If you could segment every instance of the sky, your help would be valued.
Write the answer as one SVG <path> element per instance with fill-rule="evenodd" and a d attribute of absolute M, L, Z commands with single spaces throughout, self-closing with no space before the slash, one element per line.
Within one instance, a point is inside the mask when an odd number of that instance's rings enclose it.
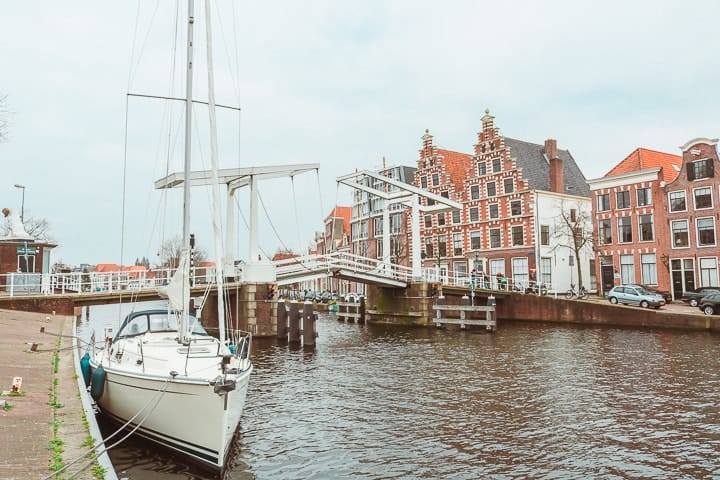
<path fill-rule="evenodd" d="M 219 167 L 318 163 L 320 171 L 260 183 L 259 243 L 264 256 L 282 249 L 304 252 L 334 205 L 350 205 L 351 193 L 347 186 L 337 187 L 336 178 L 359 169 L 378 169 L 383 165 L 415 165 L 425 128 L 441 148 L 471 153 L 487 107 L 503 135 L 536 143 L 555 137 L 561 149 L 569 149 L 588 180 L 600 177 L 638 147 L 679 154 L 679 146 L 696 137 L 720 137 L 720 38 L 716 30 L 720 1 L 517 1 L 447 0 L 443 2 L 393 0 L 354 2 L 324 0 L 247 2 L 226 0 L 211 3 L 216 101 L 242 110 L 218 110 Z M 0 145 L 0 207 L 21 211 L 24 184 L 24 218 L 44 218 L 50 222 L 50 236 L 57 244 L 51 262 L 129 264 L 144 256 L 156 264 L 160 243 L 180 234 L 181 191 L 154 191 L 153 182 L 167 173 L 181 170 L 183 103 L 128 97 L 127 93 L 184 97 L 185 2 L 113 2 L 104 0 L 64 2 L 39 1 L 3 2 L 0 32 L 0 96 L 6 95 L 8 139 Z M 207 101 L 204 1 L 196 2 L 194 98 Z M 212 253 L 208 189 L 197 187 L 192 192 L 192 228 L 201 247 Z M 193 169 L 209 169 L 208 108 L 198 104 L 194 107 Z M 247 258 L 247 191 L 236 196 L 241 213 L 234 249 L 240 258 Z"/>

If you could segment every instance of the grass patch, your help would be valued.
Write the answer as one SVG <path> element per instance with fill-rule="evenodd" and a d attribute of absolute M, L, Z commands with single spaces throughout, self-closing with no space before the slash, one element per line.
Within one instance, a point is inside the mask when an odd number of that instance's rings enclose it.
<path fill-rule="evenodd" d="M 6 402 L 4 406 L 4 410 L 7 411 L 8 411 L 14 408 L 14 405 L 8 402 Z"/>

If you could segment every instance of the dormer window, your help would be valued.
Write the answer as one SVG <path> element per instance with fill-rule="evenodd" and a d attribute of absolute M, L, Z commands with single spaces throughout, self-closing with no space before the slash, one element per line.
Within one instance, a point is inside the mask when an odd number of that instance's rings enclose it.
<path fill-rule="evenodd" d="M 713 163 L 712 159 L 704 159 L 687 163 L 687 168 L 688 180 L 694 180 L 714 177 L 714 172 Z"/>

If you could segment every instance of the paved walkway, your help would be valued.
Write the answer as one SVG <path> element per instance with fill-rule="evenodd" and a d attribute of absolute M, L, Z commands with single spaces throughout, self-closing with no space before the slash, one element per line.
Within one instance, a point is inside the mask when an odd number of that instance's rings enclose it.
<path fill-rule="evenodd" d="M 88 449 L 81 444 L 88 438 L 75 373 L 71 338 L 58 337 L 57 334 L 71 336 L 74 318 L 68 316 L 50 315 L 16 311 L 0 310 L 0 391 L 11 391 L 13 377 L 22 377 L 21 396 L 1 395 L 0 399 L 12 405 L 10 410 L 0 410 L 0 479 L 40 479 L 52 473 L 50 467 L 53 457 L 53 450 L 48 447 L 53 435 L 53 425 L 57 421 L 59 438 L 63 441 L 61 457 L 64 463 L 71 461 Z M 50 405 L 50 393 L 57 376 L 57 401 L 63 407 L 53 409 Z M 74 478 L 83 479 L 95 479 L 92 466 Z M 57 375 L 54 368 L 55 351 L 60 351 Z M 38 352 L 31 352 L 32 343 L 38 343 Z M 62 476 L 66 477 L 78 470 L 72 468 Z M 43 326 L 48 333 L 39 333 Z"/>

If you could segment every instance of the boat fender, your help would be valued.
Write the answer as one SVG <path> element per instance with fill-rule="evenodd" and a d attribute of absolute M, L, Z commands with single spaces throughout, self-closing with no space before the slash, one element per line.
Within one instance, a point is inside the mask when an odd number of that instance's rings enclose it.
<path fill-rule="evenodd" d="M 92 374 L 91 388 L 90 392 L 93 399 L 97 401 L 97 400 L 103 396 L 106 377 L 106 373 L 103 367 L 99 366 Z"/>
<path fill-rule="evenodd" d="M 88 352 L 86 352 L 84 356 L 80 359 L 80 365 L 81 371 L 86 388 L 90 386 L 91 380 L 90 356 Z"/>

